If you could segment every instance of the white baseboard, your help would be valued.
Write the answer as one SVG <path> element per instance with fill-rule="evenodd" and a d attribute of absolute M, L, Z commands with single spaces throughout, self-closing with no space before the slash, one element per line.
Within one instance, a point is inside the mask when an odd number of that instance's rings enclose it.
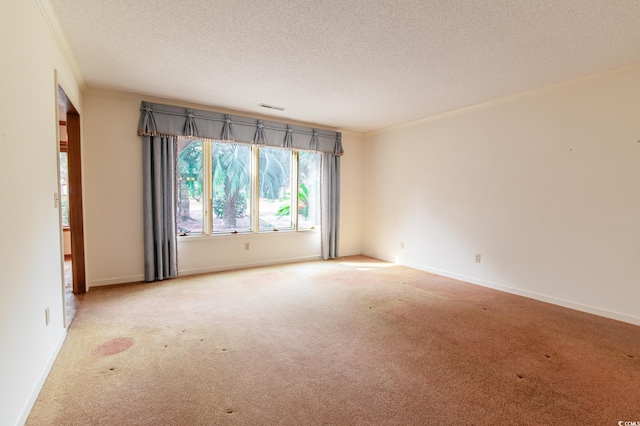
<path fill-rule="evenodd" d="M 144 275 L 135 275 L 129 276 L 118 277 L 89 281 L 87 284 L 87 290 L 93 287 L 105 286 L 109 285 L 129 283 L 133 283 L 140 282 L 144 281 Z"/>
<path fill-rule="evenodd" d="M 207 267 L 186 269 L 182 268 L 179 269 L 179 276 L 183 276 L 207 273 L 249 268 L 256 267 L 290 263 L 296 263 L 316 260 L 320 260 L 322 256 L 314 255 L 305 256 L 289 258 L 273 259 L 264 261 L 241 263 L 230 264 Z M 144 282 L 144 275 L 134 275 L 132 276 L 127 276 L 101 279 L 88 282 L 87 289 L 94 287 L 107 286 L 117 284 Z"/>
<path fill-rule="evenodd" d="M 312 255 L 310 256 L 306 256 L 290 258 L 273 259 L 265 261 L 242 263 L 231 264 L 200 268 L 184 269 L 180 269 L 179 276 L 183 276 L 207 273 L 224 271 L 250 268 L 264 266 L 269 266 L 281 264 L 296 263 L 308 261 L 319 260 L 322 258 L 317 255 Z"/>
<path fill-rule="evenodd" d="M 41 371 L 37 381 L 32 390 L 29 397 L 22 408 L 19 416 L 15 423 L 15 426 L 20 426 L 24 425 L 47 378 L 58 355 L 67 336 L 67 329 L 64 329 L 60 337 L 48 359 Z"/>
<path fill-rule="evenodd" d="M 640 325 L 640 317 L 633 316 L 592 306 L 582 304 L 550 296 L 484 280 L 448 271 L 430 267 L 424 265 L 409 263 L 403 265 L 416 269 L 455 279 L 469 283 L 478 285 L 537 300 L 572 309 L 636 325 Z"/>
<path fill-rule="evenodd" d="M 364 254 L 360 251 L 347 251 L 345 252 L 340 252 L 340 258 L 345 257 L 362 255 Z M 369 257 L 371 257 L 370 255 Z"/>
<path fill-rule="evenodd" d="M 361 254 L 365 256 L 380 260 L 386 261 L 392 263 L 396 263 L 394 259 L 388 258 L 386 256 L 366 251 L 363 251 Z M 404 266 L 408 266 L 410 265 L 406 265 Z M 416 268 L 414 269 L 418 269 L 420 268 Z"/>

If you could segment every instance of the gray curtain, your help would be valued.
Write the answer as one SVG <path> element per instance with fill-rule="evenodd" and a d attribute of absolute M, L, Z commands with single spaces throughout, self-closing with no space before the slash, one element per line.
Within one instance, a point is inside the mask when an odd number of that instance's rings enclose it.
<path fill-rule="evenodd" d="M 229 115 L 225 115 L 225 120 L 223 124 L 223 127 L 220 138 L 223 140 L 228 141 L 235 141 L 235 134 L 233 125 L 233 121 Z"/>
<path fill-rule="evenodd" d="M 340 132 L 248 117 L 147 102 L 143 101 L 140 109 L 141 113 L 138 126 L 138 135 L 143 136 L 150 135 L 154 136 L 159 135 L 187 136 L 268 146 L 342 155 L 341 150 L 336 150 L 335 146 L 341 137 Z"/>
<path fill-rule="evenodd" d="M 176 138 L 167 136 L 143 136 L 143 194 L 144 216 L 144 239 L 145 281 L 161 280 L 177 276 L 176 214 L 175 201 L 175 148 Z"/>
<path fill-rule="evenodd" d="M 310 149 L 314 151 L 318 151 L 319 149 L 318 131 L 315 129 L 313 129 L 310 144 Z"/>
<path fill-rule="evenodd" d="M 282 147 L 291 149 L 294 147 L 293 136 L 293 129 L 289 126 L 287 126 L 287 129 L 283 143 Z"/>
<path fill-rule="evenodd" d="M 267 143 L 266 136 L 264 130 L 264 125 L 262 121 L 263 120 L 258 120 L 256 131 L 254 138 L 253 143 L 257 145 L 266 145 Z"/>
<path fill-rule="evenodd" d="M 338 249 L 339 241 L 340 185 L 340 156 L 326 153 L 322 154 L 321 203 L 321 252 L 323 260 L 339 257 Z"/>

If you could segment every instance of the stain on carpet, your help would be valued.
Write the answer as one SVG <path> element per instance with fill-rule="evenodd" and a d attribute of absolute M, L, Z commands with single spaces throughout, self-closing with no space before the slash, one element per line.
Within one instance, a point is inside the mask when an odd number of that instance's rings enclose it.
<path fill-rule="evenodd" d="M 121 337 L 112 339 L 96 347 L 93 352 L 99 356 L 104 356 L 113 355 L 124 351 L 130 348 L 134 343 L 134 339 L 127 337 Z"/>

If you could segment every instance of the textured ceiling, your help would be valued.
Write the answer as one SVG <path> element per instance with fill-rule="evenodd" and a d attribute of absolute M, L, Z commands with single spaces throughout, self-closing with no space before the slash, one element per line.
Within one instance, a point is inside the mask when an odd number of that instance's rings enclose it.
<path fill-rule="evenodd" d="M 89 88 L 114 89 L 308 122 L 354 131 L 369 131 L 425 118 L 465 107 L 640 62 L 640 0 L 412 0 L 396 1 L 374 0 L 233 0 L 51 0 Z M 260 102 L 287 108 L 283 113 L 257 107 Z"/>

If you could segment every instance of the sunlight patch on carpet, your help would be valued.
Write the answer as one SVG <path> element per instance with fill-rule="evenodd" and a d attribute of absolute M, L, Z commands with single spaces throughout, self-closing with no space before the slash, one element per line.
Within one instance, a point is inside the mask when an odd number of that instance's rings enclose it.
<path fill-rule="evenodd" d="M 359 271 L 368 271 L 377 269 L 382 268 L 386 268 L 391 267 L 396 265 L 394 263 L 378 262 L 340 262 L 340 264 L 344 266 L 351 267 Z"/>

